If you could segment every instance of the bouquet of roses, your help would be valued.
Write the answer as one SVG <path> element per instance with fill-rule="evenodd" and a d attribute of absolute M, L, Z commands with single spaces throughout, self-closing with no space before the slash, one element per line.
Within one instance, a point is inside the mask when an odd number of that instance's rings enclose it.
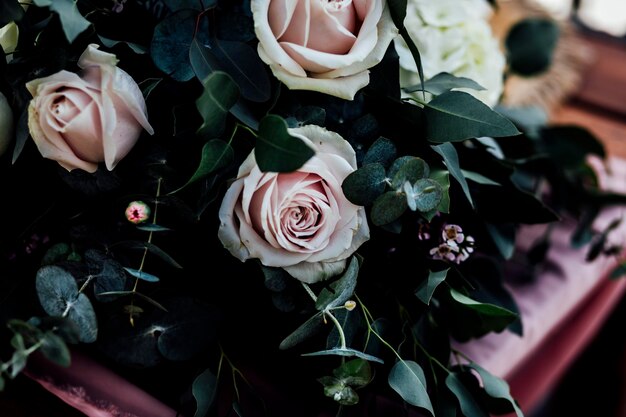
<path fill-rule="evenodd" d="M 548 22 L 526 22 L 507 40 L 505 53 L 487 24 L 493 5 L 483 0 L 179 0 L 36 0 L 26 3 L 4 0 L 0 6 L 0 43 L 7 59 L 0 59 L 0 178 L 3 194 L 0 275 L 2 320 L 7 324 L 0 381 L 17 376 L 35 352 L 64 367 L 71 363 L 70 345 L 85 351 L 186 415 L 319 415 L 325 412 L 363 413 L 377 397 L 408 404 L 426 415 L 486 416 L 493 413 L 521 412 L 505 383 L 449 346 L 451 338 L 462 341 L 507 329 L 522 333 L 520 314 L 504 283 L 519 226 L 584 214 L 576 238 L 581 245 L 606 232 L 591 230 L 591 221 L 602 205 L 621 201 L 621 197 L 601 192 L 585 159 L 589 153 L 604 157 L 602 146 L 587 132 L 575 127 L 550 127 L 531 110 L 497 107 L 507 72 L 523 71 L 524 35 L 545 34 L 540 57 L 548 56 L 559 32 Z M 527 271 L 540 262 L 549 242 L 550 229 L 526 261 Z M 596 253 L 615 251 L 594 240 Z"/>

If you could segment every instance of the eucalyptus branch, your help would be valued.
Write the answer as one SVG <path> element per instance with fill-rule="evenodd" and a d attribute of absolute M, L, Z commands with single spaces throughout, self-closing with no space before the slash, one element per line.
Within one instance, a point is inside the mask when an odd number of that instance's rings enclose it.
<path fill-rule="evenodd" d="M 339 335 L 340 343 L 340 349 L 347 349 L 346 339 L 345 338 L 345 334 L 341 325 L 334 315 L 331 313 L 329 309 L 325 309 L 327 310 L 324 310 L 324 314 L 328 316 L 334 324 L 337 329 Z"/>
<path fill-rule="evenodd" d="M 312 299 L 315 302 L 317 302 L 317 297 L 311 289 L 307 283 L 301 282 L 301 283 L 303 287 L 307 293 Z"/>

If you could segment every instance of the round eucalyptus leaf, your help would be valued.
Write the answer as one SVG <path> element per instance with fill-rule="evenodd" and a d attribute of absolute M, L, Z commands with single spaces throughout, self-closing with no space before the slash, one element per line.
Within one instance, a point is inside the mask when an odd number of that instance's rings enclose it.
<path fill-rule="evenodd" d="M 363 165 L 374 163 L 381 163 L 386 169 L 391 164 L 393 159 L 396 157 L 397 151 L 395 144 L 391 140 L 384 137 L 380 137 L 369 148 L 363 160 Z"/>
<path fill-rule="evenodd" d="M 428 177 L 430 171 L 427 163 L 421 158 L 408 156 L 396 160 L 390 169 L 389 176 L 392 180 L 392 187 L 397 190 L 401 189 L 406 182 L 414 183 L 420 179 Z"/>
<path fill-rule="evenodd" d="M 346 198 L 356 205 L 365 206 L 372 204 L 376 198 L 384 192 L 386 185 L 386 178 L 384 166 L 379 163 L 373 163 L 364 166 L 348 175 L 343 182 L 342 189 Z"/>
<path fill-rule="evenodd" d="M 52 316 L 63 316 L 68 305 L 76 300 L 78 296 L 78 289 L 74 277 L 67 271 L 57 266 L 44 266 L 37 272 L 36 279 L 36 290 L 41 304 L 45 312 Z"/>
<path fill-rule="evenodd" d="M 380 226 L 390 223 L 399 218 L 406 210 L 408 206 L 406 196 L 404 192 L 388 191 L 377 198 L 374 202 L 371 212 L 372 221 L 375 225 Z"/>
<path fill-rule="evenodd" d="M 41 351 L 46 358 L 59 366 L 66 367 L 70 366 L 71 360 L 70 352 L 64 340 L 59 336 L 51 332 L 47 332 L 43 338 L 43 343 L 41 347 Z"/>
<path fill-rule="evenodd" d="M 439 183 L 431 179 L 419 179 L 413 187 L 413 193 L 415 200 L 417 210 L 421 212 L 427 212 L 436 208 L 437 208 L 443 197 L 443 189 Z"/>
<path fill-rule="evenodd" d="M 218 316 L 217 311 L 207 306 L 188 298 L 176 298 L 165 304 L 168 311 L 157 324 L 161 330 L 161 334 L 158 338 L 157 344 L 159 352 L 167 359 L 176 361 L 189 359 L 204 350 L 216 339 Z"/>

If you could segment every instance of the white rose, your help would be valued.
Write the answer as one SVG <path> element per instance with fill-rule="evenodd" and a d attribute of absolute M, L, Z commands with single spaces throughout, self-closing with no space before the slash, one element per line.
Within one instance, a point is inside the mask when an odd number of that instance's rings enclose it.
<path fill-rule="evenodd" d="M 0 45 L 2 49 L 6 55 L 7 62 L 10 61 L 11 55 L 15 50 L 17 46 L 19 35 L 19 31 L 18 26 L 13 22 L 11 22 L 0 28 Z"/>
<path fill-rule="evenodd" d="M 11 109 L 5 96 L 0 92 L 0 155 L 3 155 L 12 139 L 13 135 L 13 114 Z"/>
<path fill-rule="evenodd" d="M 364 208 L 353 204 L 344 196 L 341 186 L 344 179 L 357 168 L 355 153 L 349 143 L 335 133 L 314 125 L 289 130 L 290 134 L 301 139 L 316 151 L 315 155 L 297 171 L 289 173 L 260 172 L 252 152 L 240 167 L 237 178 L 227 190 L 219 212 L 220 224 L 218 235 L 225 248 L 242 261 L 253 258 L 259 259 L 263 265 L 283 268 L 292 276 L 304 282 L 313 283 L 338 274 L 345 268 L 346 261 L 370 236 Z"/>
<path fill-rule="evenodd" d="M 384 0 L 314 0 L 300 1 L 278 0 L 251 0 L 255 31 L 259 41 L 258 52 L 262 60 L 269 65 L 274 75 L 291 89 L 316 91 L 351 100 L 358 91 L 369 83 L 369 69 L 381 61 L 391 41 L 397 32 Z"/>
<path fill-rule="evenodd" d="M 409 0 L 405 25 L 420 51 L 425 78 L 429 79 L 442 72 L 447 72 L 456 76 L 470 78 L 483 86 L 486 90 L 480 91 L 460 89 L 473 95 L 489 106 L 497 105 L 503 90 L 503 77 L 506 61 L 486 19 L 489 14 L 488 4 L 483 0 L 439 0 L 435 2 L 423 0 Z M 414 60 L 405 42 L 399 38 L 395 38 L 395 46 L 400 58 L 401 74 L 401 86 L 406 87 L 419 84 L 419 77 Z"/>

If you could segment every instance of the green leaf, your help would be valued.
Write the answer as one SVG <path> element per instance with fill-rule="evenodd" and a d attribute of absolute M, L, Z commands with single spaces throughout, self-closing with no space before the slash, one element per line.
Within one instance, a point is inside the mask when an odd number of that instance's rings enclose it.
<path fill-rule="evenodd" d="M 515 227 L 511 225 L 510 226 L 499 224 L 491 224 L 487 223 L 486 226 L 490 236 L 504 259 L 511 259 L 515 250 L 515 240 L 516 234 Z"/>
<path fill-rule="evenodd" d="M 204 90 L 201 96 L 196 101 L 196 106 L 203 119 L 203 123 L 198 130 L 199 135 L 210 138 L 218 137 L 223 133 L 227 115 L 232 107 L 236 104 L 239 98 L 239 89 L 230 76 L 223 72 L 217 71 L 210 74 L 203 82 Z"/>
<path fill-rule="evenodd" d="M 74 0 L 34 0 L 34 4 L 40 7 L 49 7 L 51 11 L 55 13 L 59 16 L 64 33 L 69 43 L 73 43 L 75 39 L 92 24 L 82 16 L 79 11 Z"/>
<path fill-rule="evenodd" d="M 194 36 L 198 14 L 196 11 L 186 9 L 178 11 L 162 20 L 155 28 L 150 48 L 150 55 L 154 62 L 159 69 L 173 78 L 174 80 L 183 82 L 190 80 L 194 77 L 194 70 L 190 61 L 190 50 Z M 205 19 L 202 19 L 197 29 L 198 36 L 202 36 L 202 40 L 197 40 L 197 42 L 206 42 L 208 38 L 208 26 Z"/>
<path fill-rule="evenodd" d="M 293 347 L 314 335 L 324 327 L 322 316 L 322 312 L 319 312 L 305 322 L 281 342 L 279 347 L 282 351 Z"/>
<path fill-rule="evenodd" d="M 300 355 L 308 357 L 311 356 L 322 356 L 335 355 L 340 356 L 351 357 L 355 356 L 368 361 L 375 362 L 383 364 L 384 362 L 383 360 L 377 357 L 349 348 L 342 349 L 340 348 L 332 348 L 334 349 L 325 350 L 314 352 L 302 354 Z"/>
<path fill-rule="evenodd" d="M 47 250 L 42 259 L 41 262 L 42 265 L 50 265 L 55 264 L 68 259 L 68 257 L 72 251 L 72 250 L 68 244 L 61 242 L 55 244 Z"/>
<path fill-rule="evenodd" d="M 450 268 L 440 271 L 433 271 L 429 270 L 429 275 L 426 280 L 421 282 L 416 291 L 415 294 L 419 300 L 423 302 L 424 304 L 429 305 L 433 294 L 436 289 L 439 285 L 445 281 L 448 272 Z"/>
<path fill-rule="evenodd" d="M 473 181 L 479 184 L 486 185 L 502 186 L 501 185 L 501 184 L 482 175 L 482 174 L 475 172 L 461 169 L 461 172 L 465 178 Z"/>
<path fill-rule="evenodd" d="M 119 44 L 123 44 L 127 46 L 134 52 L 138 54 L 142 55 L 147 53 L 147 47 L 143 46 L 136 43 L 117 40 L 106 38 L 100 35 L 98 37 L 102 43 L 104 45 L 109 48 L 112 48 Z"/>
<path fill-rule="evenodd" d="M 407 0 L 388 0 L 388 5 L 392 19 L 395 25 L 399 30 L 400 35 L 407 45 L 413 57 L 416 64 L 422 88 L 423 90 L 424 80 L 424 76 L 420 53 L 409 33 L 404 26 L 404 21 L 407 11 Z"/>
<path fill-rule="evenodd" d="M 36 278 L 36 288 L 40 303 L 48 315 L 55 316 L 66 316 L 78 326 L 80 333 L 80 341 L 86 343 L 90 343 L 95 341 L 97 337 L 97 323 L 96 316 L 90 301 L 84 293 L 79 294 L 75 279 L 68 272 L 61 268 L 56 266 L 45 266 L 38 270 Z"/>
<path fill-rule="evenodd" d="M 147 282 L 158 282 L 160 279 L 156 276 L 136 269 L 124 267 L 124 268 L 130 275 L 134 276 L 134 277 Z"/>
<path fill-rule="evenodd" d="M 289 278 L 289 275 L 282 268 L 268 267 L 261 265 L 261 269 L 263 273 L 265 279 L 264 283 L 266 288 L 274 292 L 280 292 L 286 289 Z"/>
<path fill-rule="evenodd" d="M 357 256 L 353 256 L 349 264 L 341 278 L 329 285 L 331 290 L 324 288 L 320 293 L 316 302 L 316 309 L 321 311 L 342 305 L 352 296 L 356 287 L 360 264 Z"/>
<path fill-rule="evenodd" d="M 370 163 L 349 174 L 344 180 L 342 184 L 342 189 L 346 198 L 354 204 L 361 206 L 367 206 L 373 203 L 375 199 L 383 193 L 386 187 L 386 175 L 384 166 L 379 163 Z"/>
<path fill-rule="evenodd" d="M 389 177 L 392 178 L 392 188 L 396 190 L 401 190 L 407 181 L 413 184 L 420 179 L 428 177 L 430 171 L 427 163 L 423 159 L 416 157 L 404 157 L 395 161 L 389 171 Z"/>
<path fill-rule="evenodd" d="M 432 149 L 443 157 L 444 162 L 450 173 L 457 181 L 459 183 L 471 206 L 474 207 L 474 203 L 469 190 L 469 187 L 460 167 L 457 151 L 451 143 L 445 143 L 440 145 L 432 146 Z"/>
<path fill-rule="evenodd" d="M 510 106 L 497 105 L 494 110 L 506 117 L 518 126 L 528 136 L 536 137 L 539 130 L 547 125 L 549 120 L 548 115 L 545 109 L 537 105 L 533 106 Z"/>
<path fill-rule="evenodd" d="M 46 332 L 42 341 L 41 351 L 44 356 L 51 361 L 56 364 L 63 367 L 69 367 L 71 363 L 71 357 L 70 352 L 65 342 L 61 337 L 51 332 Z"/>
<path fill-rule="evenodd" d="M 149 224 L 140 224 L 135 227 L 139 230 L 150 232 L 162 232 L 169 231 L 172 229 L 152 223 L 147 223 Z"/>
<path fill-rule="evenodd" d="M 506 309 L 496 305 L 487 303 L 482 303 L 464 295 L 452 288 L 450 288 L 450 294 L 453 300 L 466 307 L 487 316 L 501 317 L 513 320 L 519 317 L 518 315 Z"/>
<path fill-rule="evenodd" d="M 434 412 L 426 387 L 426 379 L 423 370 L 416 362 L 412 361 L 399 360 L 393 367 L 390 372 L 388 379 L 389 386 L 396 391 L 401 396 L 403 400 L 412 405 L 429 411 L 431 416 L 434 416 Z"/>
<path fill-rule="evenodd" d="M 436 209 L 422 214 L 429 222 L 433 219 L 438 212 L 449 213 L 450 209 L 449 187 L 450 189 L 449 171 L 443 170 L 436 170 L 431 173 L 430 178 L 435 181 L 441 186 L 442 192 L 442 198 L 439 204 Z"/>
<path fill-rule="evenodd" d="M 204 372 L 197 376 L 192 385 L 192 393 L 196 402 L 196 410 L 193 417 L 205 417 L 208 413 L 215 399 L 217 391 L 217 378 L 208 368 Z"/>
<path fill-rule="evenodd" d="M 381 163 L 386 169 L 390 164 L 395 157 L 396 159 L 397 149 L 393 141 L 384 137 L 380 137 L 369 148 L 363 159 L 363 165 L 375 163 Z"/>
<path fill-rule="evenodd" d="M 11 22 L 16 21 L 20 21 L 24 15 L 24 11 L 20 4 L 18 0 L 4 0 L 0 2 L 0 28 Z"/>
<path fill-rule="evenodd" d="M 162 0 L 169 9 L 173 12 L 184 9 L 194 9 L 198 11 L 204 11 L 216 7 L 218 0 Z"/>
<path fill-rule="evenodd" d="M 439 95 L 456 88 L 464 88 L 481 91 L 486 89 L 473 80 L 465 77 L 457 77 L 451 74 L 443 72 L 436 75 L 432 78 L 424 82 L 423 89 L 428 92 L 435 95 Z M 420 85 L 404 88 L 408 92 L 422 91 L 422 86 Z"/>
<path fill-rule="evenodd" d="M 85 252 L 86 263 L 89 269 L 90 276 L 96 279 L 93 288 L 96 300 L 105 302 L 109 300 L 101 298 L 97 294 L 109 291 L 119 291 L 124 290 L 127 276 L 121 264 L 103 252 L 98 250 L 90 249 Z"/>
<path fill-rule="evenodd" d="M 497 399 L 503 399 L 510 403 L 512 412 L 513 410 L 518 417 L 523 417 L 523 413 L 516 402 L 511 395 L 509 385 L 503 380 L 493 375 L 475 363 L 467 365 L 477 371 L 483 383 L 483 387 L 486 393 L 491 397 Z"/>
<path fill-rule="evenodd" d="M 163 250 L 154 244 L 146 241 L 141 241 L 130 240 L 126 241 L 122 241 L 115 244 L 121 246 L 122 246 L 130 249 L 144 251 L 146 250 L 152 254 L 158 257 L 170 265 L 175 268 L 181 269 L 183 267 Z M 141 279 L 148 280 L 147 278 L 139 277 Z M 138 277 L 137 275 L 132 273 L 131 274 Z M 130 272 L 128 268 L 125 269 Z"/>
<path fill-rule="evenodd" d="M 585 165 L 587 160 L 587 155 L 596 155 L 602 158 L 606 158 L 606 152 L 603 144 L 590 132 L 586 129 L 576 126 L 556 126 L 547 128 L 541 130 L 540 149 L 545 151 L 561 166 L 565 168 L 578 168 Z"/>
<path fill-rule="evenodd" d="M 292 172 L 303 166 L 315 153 L 314 150 L 300 139 L 289 134 L 285 120 L 278 116 L 274 115 L 268 115 L 261 120 L 256 146 L 254 152 L 257 163 L 261 171 L 266 172 Z"/>
<path fill-rule="evenodd" d="M 443 197 L 443 189 L 439 183 L 431 179 L 419 179 L 412 188 L 409 183 L 405 183 L 405 192 L 407 195 L 407 202 L 412 211 L 428 212 L 437 208 Z"/>
<path fill-rule="evenodd" d="M 183 186 L 172 192 L 172 194 L 181 190 L 198 181 L 208 178 L 208 176 L 218 170 L 228 166 L 234 161 L 234 149 L 227 143 L 218 139 L 212 139 L 203 146 L 201 160 L 196 171 L 188 181 Z"/>
<path fill-rule="evenodd" d="M 140 83 L 139 83 L 144 99 L 147 100 L 153 91 L 163 80 L 163 78 L 148 78 Z"/>
<path fill-rule="evenodd" d="M 450 372 L 446 378 L 445 384 L 458 400 L 462 414 L 467 417 L 490 417 L 477 402 L 475 398 L 455 372 Z"/>
<path fill-rule="evenodd" d="M 388 191 L 377 198 L 372 206 L 371 215 L 372 222 L 377 226 L 381 226 L 392 222 L 400 217 L 406 210 L 408 206 L 406 196 L 404 192 Z"/>
<path fill-rule="evenodd" d="M 520 133 L 513 123 L 490 108 L 479 100 L 464 92 L 456 91 L 449 91 L 435 98 L 424 106 L 424 112 L 426 119 L 426 133 L 428 141 L 439 143 L 462 141 L 467 139 L 485 136 L 498 137 L 514 136 Z"/>
<path fill-rule="evenodd" d="M 333 374 L 337 379 L 341 380 L 348 385 L 359 388 L 367 385 L 372 379 L 372 371 L 369 362 L 360 358 L 350 360 L 344 363 L 339 367 L 333 370 Z"/>
<path fill-rule="evenodd" d="M 505 43 L 507 54 L 507 60 L 512 71 L 524 76 L 533 76 L 545 71 L 550 67 L 560 35 L 560 31 L 557 24 L 554 20 L 545 18 L 528 18 L 518 22 L 510 29 L 506 38 Z"/>

